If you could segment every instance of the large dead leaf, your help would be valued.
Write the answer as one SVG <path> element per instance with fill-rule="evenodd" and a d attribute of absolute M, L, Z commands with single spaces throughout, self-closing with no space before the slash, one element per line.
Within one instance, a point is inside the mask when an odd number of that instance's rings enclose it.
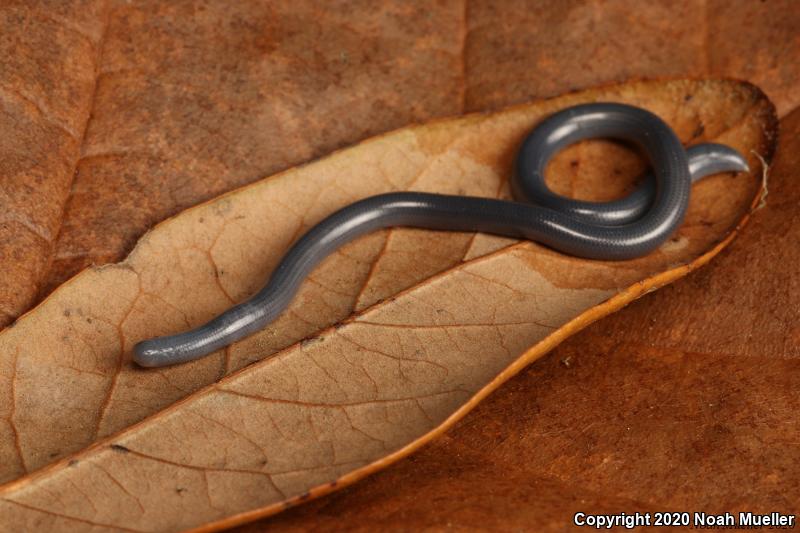
<path fill-rule="evenodd" d="M 25 311 L 33 300 L 40 282 L 47 276 L 52 249 L 58 235 L 63 209 L 70 187 L 92 101 L 98 45 L 103 28 L 99 2 L 49 2 L 45 5 L 11 1 L 0 6 L 0 262 L 2 269 L 0 280 L 0 328 Z"/>
<path fill-rule="evenodd" d="M 370 136 L 422 120 L 461 112 L 460 24 L 462 7 L 453 1 L 434 6 L 394 2 L 379 5 L 367 0 L 322 9 L 314 0 L 274 2 L 257 1 L 167 2 L 159 1 L 117 2 L 112 9 L 103 45 L 103 60 L 90 124 L 76 168 L 76 182 L 66 210 L 48 284 L 53 287 L 89 264 L 119 261 L 139 237 L 154 224 L 184 208 Z"/>
<path fill-rule="evenodd" d="M 413 456 L 351 488 L 242 529 L 242 533 L 260 531 L 387 531 L 401 523 L 406 530 L 472 529 L 476 522 L 493 531 L 563 531 L 575 512 L 624 512 L 704 508 L 707 512 L 774 511 L 797 514 L 800 497 L 800 424 L 797 385 L 800 380 L 800 295 L 797 266 L 800 261 L 800 109 L 781 120 L 780 145 L 769 173 L 769 196 L 740 235 L 711 265 L 587 328 L 508 382 L 445 435 Z"/>
<path fill-rule="evenodd" d="M 600 83 L 640 77 L 691 76 L 729 76 L 754 82 L 767 92 L 781 116 L 800 104 L 797 87 L 800 82 L 800 11 L 793 0 L 754 2 L 747 0 L 725 0 L 642 2 L 631 0 L 614 0 L 599 2 L 576 0 L 553 1 L 509 0 L 501 2 L 483 0 L 468 2 L 467 39 L 465 52 L 467 77 L 466 110 L 487 109 L 582 88 Z"/>
<path fill-rule="evenodd" d="M 749 211 L 761 179 L 757 153 L 769 158 L 775 133 L 774 108 L 756 88 L 726 80 L 625 84 L 567 96 L 490 115 L 470 116 L 395 132 L 279 175 L 181 214 L 148 234 L 125 262 L 84 272 L 0 336 L 4 406 L 3 475 L 8 480 L 82 448 L 86 449 L 1 489 L 3 512 L 12 527 L 76 528 L 97 525 L 110 528 L 179 529 L 217 521 L 241 512 L 231 523 L 274 511 L 353 481 L 409 453 L 444 430 L 512 374 L 581 327 L 707 261 L 723 247 Z M 671 241 L 646 258 L 616 264 L 566 257 L 537 245 L 484 236 L 404 230 L 378 233 L 347 246 L 317 269 L 285 315 L 262 332 L 206 359 L 178 367 L 145 371 L 130 364 L 130 346 L 143 338 L 176 331 L 203 321 L 256 289 L 294 237 L 327 214 L 357 199 L 389 190 L 409 189 L 507 197 L 506 180 L 518 141 L 543 117 L 562 107 L 596 100 L 626 102 L 653 110 L 667 120 L 685 141 L 717 140 L 749 154 L 754 174 L 709 178 L 694 188 L 687 221 Z M 644 166 L 627 148 L 595 140 L 565 150 L 551 165 L 553 187 L 582 197 L 598 199 L 623 192 Z M 206 387 L 232 371 L 238 373 Z M 431 278 L 431 271 L 452 268 Z"/>
<path fill-rule="evenodd" d="M 6 276 L 0 281 L 0 325 L 5 325 L 54 287 L 88 265 L 120 260 L 150 226 L 183 208 L 376 133 L 433 117 L 494 108 L 632 77 L 724 75 L 751 80 L 762 87 L 784 113 L 799 103 L 797 90 L 800 11 L 791 0 L 760 2 L 726 0 L 651 2 L 616 0 L 608 2 L 560 1 L 543 2 L 454 0 L 429 5 L 424 3 L 351 1 L 320 9 L 317 2 L 298 0 L 275 2 L 214 0 L 201 2 L 99 0 L 95 2 L 47 2 L 35 10 L 15 1 L 0 4 L 0 33 L 3 37 L 2 80 L 6 109 L 12 109 L 13 119 L 0 121 L 0 137 L 17 147 L 0 162 L 0 195 L 10 195 L 0 247 Z M 33 107 L 20 114 L 14 94 L 28 95 L 46 112 L 50 108 L 78 138 L 24 124 L 42 120 Z M 13 162 L 23 153 L 30 165 L 23 173 Z"/>

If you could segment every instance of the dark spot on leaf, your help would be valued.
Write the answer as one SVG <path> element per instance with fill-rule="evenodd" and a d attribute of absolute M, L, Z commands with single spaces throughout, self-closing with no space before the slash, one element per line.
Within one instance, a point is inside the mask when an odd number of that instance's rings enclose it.
<path fill-rule="evenodd" d="M 694 131 L 692 135 L 692 139 L 696 139 L 697 138 L 703 134 L 705 130 L 704 123 L 700 122 L 697 127 Z"/>
<path fill-rule="evenodd" d="M 63 314 L 65 317 L 69 317 L 71 315 L 71 311 L 69 309 L 65 309 L 63 310 Z"/>
<path fill-rule="evenodd" d="M 127 453 L 131 451 L 126 447 L 118 444 L 117 444 L 111 444 L 110 447 L 112 450 L 121 453 Z"/>
<path fill-rule="evenodd" d="M 324 337 L 320 336 L 318 337 L 313 337 L 302 340 L 300 344 L 304 347 L 324 340 Z"/>
<path fill-rule="evenodd" d="M 180 494 L 189 490 L 183 487 L 176 487 L 175 492 L 179 494 Z"/>
<path fill-rule="evenodd" d="M 75 459 L 73 459 L 68 462 L 68 466 L 70 467 L 74 467 L 78 465 L 79 461 Z"/>
<path fill-rule="evenodd" d="M 693 96 L 692 94 L 688 94 L 684 96 L 684 102 L 690 102 L 688 101 L 692 100 Z"/>

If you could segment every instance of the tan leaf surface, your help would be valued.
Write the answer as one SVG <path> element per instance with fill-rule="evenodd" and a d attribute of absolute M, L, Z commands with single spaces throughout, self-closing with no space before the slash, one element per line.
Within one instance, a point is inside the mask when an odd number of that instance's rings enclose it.
<path fill-rule="evenodd" d="M 176 530 L 210 523 L 260 508 L 233 521 L 271 512 L 353 481 L 411 451 L 451 425 L 504 380 L 579 328 L 707 261 L 724 246 L 733 228 L 746 217 L 760 182 L 760 167 L 753 151 L 770 158 L 775 134 L 774 109 L 761 93 L 748 84 L 720 81 L 641 82 L 579 93 L 490 115 L 471 116 L 398 131 L 263 181 L 181 214 L 148 233 L 125 263 L 89 270 L 55 292 L 47 301 L 0 336 L 4 398 L 3 475 L 8 480 L 83 448 L 87 449 L 0 489 L 3 512 L 12 528 Z M 711 177 L 695 187 L 686 223 L 670 242 L 646 258 L 622 263 L 593 262 L 563 256 L 539 246 L 490 237 L 427 232 L 418 249 L 436 250 L 438 268 L 453 267 L 431 279 L 428 264 L 403 263 L 403 248 L 389 246 L 414 237 L 404 230 L 378 233 L 349 245 L 320 266 L 283 317 L 255 336 L 204 360 L 172 368 L 145 371 L 130 365 L 130 346 L 140 339 L 197 324 L 255 290 L 295 236 L 334 209 L 368 195 L 400 188 L 507 197 L 505 182 L 519 140 L 540 118 L 567 105 L 596 100 L 627 102 L 654 110 L 672 125 L 684 141 L 718 140 L 749 154 L 753 175 Z M 587 142 L 564 151 L 551 166 L 553 187 L 586 198 L 600 198 L 598 191 L 622 191 L 644 168 L 640 159 L 624 148 L 607 142 Z M 403 278 L 375 277 L 379 261 L 388 261 L 386 269 L 411 273 Z M 356 313 L 365 294 L 385 301 Z M 450 238 L 464 244 L 445 248 L 438 243 Z M 399 293 L 411 281 L 418 285 Z"/>
<path fill-rule="evenodd" d="M 470 530 L 478 524 L 487 530 L 561 532 L 576 511 L 607 513 L 682 509 L 797 513 L 800 500 L 800 426 L 797 384 L 800 380 L 800 291 L 797 266 L 800 261 L 800 109 L 781 120 L 780 145 L 769 174 L 769 196 L 737 238 L 712 264 L 587 328 L 510 380 L 442 437 L 410 457 L 357 485 L 264 521 L 241 528 L 241 533 L 313 531 Z"/>

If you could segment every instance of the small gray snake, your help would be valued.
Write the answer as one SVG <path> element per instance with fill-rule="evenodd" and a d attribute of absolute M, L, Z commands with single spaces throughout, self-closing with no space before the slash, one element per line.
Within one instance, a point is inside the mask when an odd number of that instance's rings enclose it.
<path fill-rule="evenodd" d="M 746 161 L 736 150 L 723 145 L 707 143 L 685 149 L 672 129 L 656 115 L 643 109 L 618 103 L 590 103 L 564 109 L 545 119 L 526 137 L 519 150 L 511 183 L 515 197 L 525 202 L 414 192 L 394 192 L 365 198 L 335 212 L 309 230 L 291 247 L 273 272 L 267 284 L 255 295 L 194 330 L 140 342 L 134 346 L 134 361 L 145 367 L 157 367 L 190 361 L 206 355 L 252 334 L 271 322 L 287 307 L 303 281 L 320 262 L 335 250 L 358 237 L 381 228 L 400 226 L 469 232 L 482 232 L 535 241 L 570 255 L 597 260 L 624 260 L 646 255 L 665 241 L 682 222 L 688 205 L 691 183 L 705 176 L 721 172 L 749 170 Z M 622 199 L 603 203 L 578 201 L 555 194 L 545 185 L 544 172 L 548 161 L 561 149 L 581 139 L 605 137 L 627 140 L 639 146 L 649 158 L 653 171 L 634 192 Z"/>

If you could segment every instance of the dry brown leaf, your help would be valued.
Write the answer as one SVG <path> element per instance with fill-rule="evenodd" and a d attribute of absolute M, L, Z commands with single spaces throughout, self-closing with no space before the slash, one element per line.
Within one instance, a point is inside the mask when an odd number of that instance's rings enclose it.
<path fill-rule="evenodd" d="M 465 111 L 490 109 L 605 83 L 643 77 L 696 76 L 727 76 L 750 81 L 762 88 L 776 105 L 780 117 L 800 104 L 800 61 L 800 13 L 794 0 L 773 0 L 762 2 L 745 0 L 663 1 L 609 0 L 601 2 L 588 2 L 581 0 L 539 1 L 533 0 L 467 1 L 466 80 Z"/>
<path fill-rule="evenodd" d="M 91 121 L 76 168 L 75 184 L 69 200 L 47 285 L 52 288 L 88 265 L 119 261 L 150 226 L 185 208 L 378 133 L 431 118 L 461 113 L 460 25 L 462 7 L 453 1 L 431 6 L 402 2 L 376 3 L 366 0 L 326 7 L 313 0 L 279 2 L 247 1 L 175 2 L 145 1 L 113 3 L 103 44 L 102 61 Z"/>
<path fill-rule="evenodd" d="M 774 109 L 752 85 L 722 81 L 676 81 L 661 83 L 635 83 L 579 93 L 490 115 L 471 116 L 395 132 L 279 175 L 179 215 L 148 234 L 125 262 L 84 272 L 0 336 L 4 396 L 3 476 L 9 480 L 82 448 L 87 449 L 0 489 L 1 505 L 11 527 L 169 529 L 228 524 L 272 512 L 353 481 L 406 454 L 445 429 L 519 369 L 581 327 L 707 261 L 727 243 L 733 228 L 746 217 L 760 181 L 759 161 L 751 155 L 751 176 L 717 176 L 696 185 L 686 223 L 670 242 L 646 258 L 620 263 L 591 262 L 563 256 L 539 246 L 491 237 L 402 230 L 379 233 L 357 241 L 326 261 L 314 274 L 286 314 L 262 333 L 201 361 L 167 369 L 143 370 L 129 364 L 130 345 L 143 338 L 179 330 L 204 320 L 256 289 L 294 237 L 331 211 L 366 195 L 407 188 L 506 197 L 505 179 L 519 139 L 542 117 L 562 107 L 588 101 L 621 101 L 651 109 L 668 121 L 684 141 L 716 140 L 769 158 L 775 133 Z M 581 144 L 563 152 L 551 166 L 553 188 L 591 199 L 622 191 L 642 169 L 642 161 L 624 148 L 600 141 Z M 407 261 L 408 255 L 436 253 L 436 268 L 455 267 L 430 279 L 431 265 Z M 237 369 L 243 369 L 139 423 L 130 425 Z M 367 302 L 387 300 L 343 320 Z M 411 274 L 405 277 L 380 275 L 403 270 Z"/>
<path fill-rule="evenodd" d="M 775 104 L 781 118 L 800 105 L 800 61 L 800 10 L 793 0 L 783 0 L 764 2 L 717 0 L 708 0 L 705 7 L 705 45 L 699 53 L 707 62 L 707 71 L 722 76 L 729 76 L 750 81 L 761 87 Z"/>
<path fill-rule="evenodd" d="M 0 328 L 28 309 L 35 296 L 39 284 L 47 275 L 51 253 L 59 231 L 64 205 L 69 192 L 85 126 L 88 119 L 95 82 L 96 51 L 102 32 L 100 3 L 88 0 L 79 2 L 55 1 L 40 5 L 19 1 L 4 2 L 0 9 L 0 262 L 2 269 L 0 280 Z"/>
<path fill-rule="evenodd" d="M 563 531 L 575 512 L 662 511 L 666 509 L 696 509 L 714 513 L 743 511 L 797 513 L 800 500 L 800 424 L 797 385 L 800 380 L 800 290 L 797 266 L 800 262 L 800 113 L 798 109 L 781 121 L 780 145 L 769 173 L 769 196 L 734 242 L 708 266 L 587 328 L 507 382 L 446 434 L 412 456 L 355 486 L 239 530 L 243 533 L 268 532 L 407 531 L 472 530 L 476 524 L 488 531 Z"/>
<path fill-rule="evenodd" d="M 349 1 L 320 9 L 318 2 L 296 0 L 277 2 L 210 0 L 191 2 L 99 0 L 95 2 L 48 2 L 34 13 L 20 1 L 0 4 L 0 33 L 18 53 L 4 53 L 3 80 L 6 91 L 32 93 L 80 133 L 80 144 L 21 125 L 28 119 L 0 121 L 0 136 L 21 143 L 15 153 L 47 155 L 21 176 L 5 156 L 0 164 L 0 193 L 14 197 L 0 251 L 7 274 L 0 282 L 0 325 L 4 325 L 84 266 L 120 260 L 150 226 L 183 208 L 376 133 L 433 117 L 494 108 L 628 78 L 676 76 L 731 76 L 756 82 L 769 94 L 782 114 L 798 104 L 800 12 L 791 0 L 763 2 L 718 0 L 638 1 L 450 1 L 435 3 Z M 17 176 L 30 186 L 34 176 L 47 176 L 47 188 L 18 195 Z M 29 228 L 39 229 L 45 240 L 34 238 Z M 21 11 L 31 11 L 22 25 L 18 23 Z"/>

